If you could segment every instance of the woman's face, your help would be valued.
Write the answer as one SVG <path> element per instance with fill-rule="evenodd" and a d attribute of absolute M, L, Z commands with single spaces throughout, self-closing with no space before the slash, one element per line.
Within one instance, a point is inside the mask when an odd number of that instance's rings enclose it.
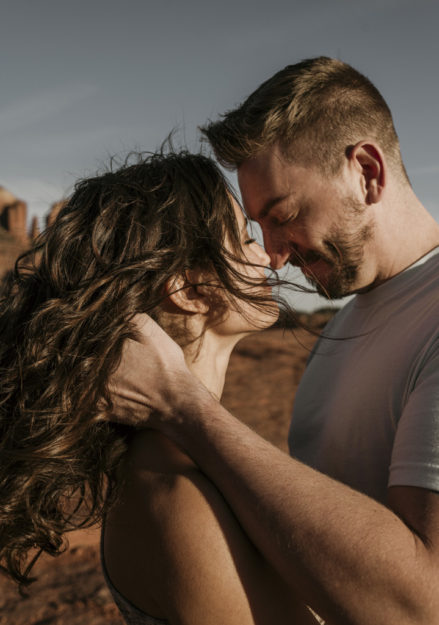
<path fill-rule="evenodd" d="M 251 265 L 242 264 L 238 262 L 232 263 L 239 273 L 251 279 L 261 280 L 261 284 L 250 285 L 241 283 L 236 286 L 249 293 L 259 293 L 271 298 L 271 287 L 263 283 L 266 278 L 264 268 L 269 266 L 271 260 L 264 250 L 249 234 L 247 228 L 247 221 L 238 203 L 233 199 L 233 205 L 240 235 L 242 259 Z M 223 334 L 237 334 L 250 332 L 268 327 L 276 321 L 279 313 L 277 305 L 275 301 L 266 304 L 260 309 L 243 300 L 234 297 L 231 301 L 227 299 L 227 310 L 222 319 L 214 326 L 217 332 Z M 232 253 L 240 255 L 232 250 L 226 238 L 225 244 Z"/>

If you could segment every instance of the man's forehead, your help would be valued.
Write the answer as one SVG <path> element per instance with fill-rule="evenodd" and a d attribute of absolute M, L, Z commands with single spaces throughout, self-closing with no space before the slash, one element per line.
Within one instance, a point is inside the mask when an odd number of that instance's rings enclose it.
<path fill-rule="evenodd" d="M 286 168 L 289 164 L 278 147 L 274 145 L 261 151 L 254 156 L 245 160 L 238 168 L 238 176 L 244 177 L 248 175 L 256 175 L 262 172 L 267 173 L 274 172 Z"/>
<path fill-rule="evenodd" d="M 238 181 L 244 206 L 251 218 L 262 219 L 274 207 L 294 195 L 297 187 L 292 164 L 284 162 L 276 164 L 274 159 L 264 160 L 261 155 L 257 159 L 250 159 L 241 165 L 238 170 Z"/>

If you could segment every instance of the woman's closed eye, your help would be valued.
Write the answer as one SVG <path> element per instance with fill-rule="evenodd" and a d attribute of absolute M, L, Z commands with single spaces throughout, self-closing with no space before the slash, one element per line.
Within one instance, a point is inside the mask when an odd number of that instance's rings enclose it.
<path fill-rule="evenodd" d="M 257 241 L 256 240 L 255 238 L 249 238 L 244 241 L 244 245 L 249 245 Z"/>

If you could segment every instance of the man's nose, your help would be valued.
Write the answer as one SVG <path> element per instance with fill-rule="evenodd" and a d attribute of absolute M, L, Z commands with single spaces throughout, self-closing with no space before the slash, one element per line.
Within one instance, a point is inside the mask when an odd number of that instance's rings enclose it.
<path fill-rule="evenodd" d="M 263 233 L 264 237 L 264 245 L 266 253 L 270 256 L 270 264 L 271 268 L 276 270 L 281 268 L 285 265 L 288 260 L 290 256 L 291 252 L 288 246 L 268 234 L 265 230 Z"/>

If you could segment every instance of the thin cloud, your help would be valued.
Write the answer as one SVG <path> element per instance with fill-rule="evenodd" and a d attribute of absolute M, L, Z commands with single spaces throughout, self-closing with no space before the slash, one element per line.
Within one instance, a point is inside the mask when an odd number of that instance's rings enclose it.
<path fill-rule="evenodd" d="M 130 129 L 131 128 L 108 124 L 103 126 L 98 126 L 91 129 L 80 129 L 76 131 L 52 132 L 40 137 L 30 145 L 26 147 L 27 156 L 34 158 L 43 151 L 44 154 L 60 157 L 61 155 L 72 154 L 79 155 L 98 151 L 98 156 L 102 156 L 103 146 L 109 145 L 110 147 L 118 142 L 120 138 L 130 134 L 135 136 L 135 131 Z"/>
<path fill-rule="evenodd" d="M 37 216 L 41 227 L 44 222 L 44 218 L 47 214 L 52 203 L 61 200 L 70 189 L 64 189 L 60 186 L 37 178 L 26 177 L 10 178 L 3 182 L 4 186 L 15 195 L 26 202 L 28 206 L 28 222 L 33 216 Z"/>
<path fill-rule="evenodd" d="M 40 122 L 75 104 L 80 101 L 90 97 L 96 93 L 97 89 L 94 85 L 86 84 L 79 85 L 64 85 L 29 95 L 19 100 L 0 110 L 0 136 L 8 134 Z"/>

